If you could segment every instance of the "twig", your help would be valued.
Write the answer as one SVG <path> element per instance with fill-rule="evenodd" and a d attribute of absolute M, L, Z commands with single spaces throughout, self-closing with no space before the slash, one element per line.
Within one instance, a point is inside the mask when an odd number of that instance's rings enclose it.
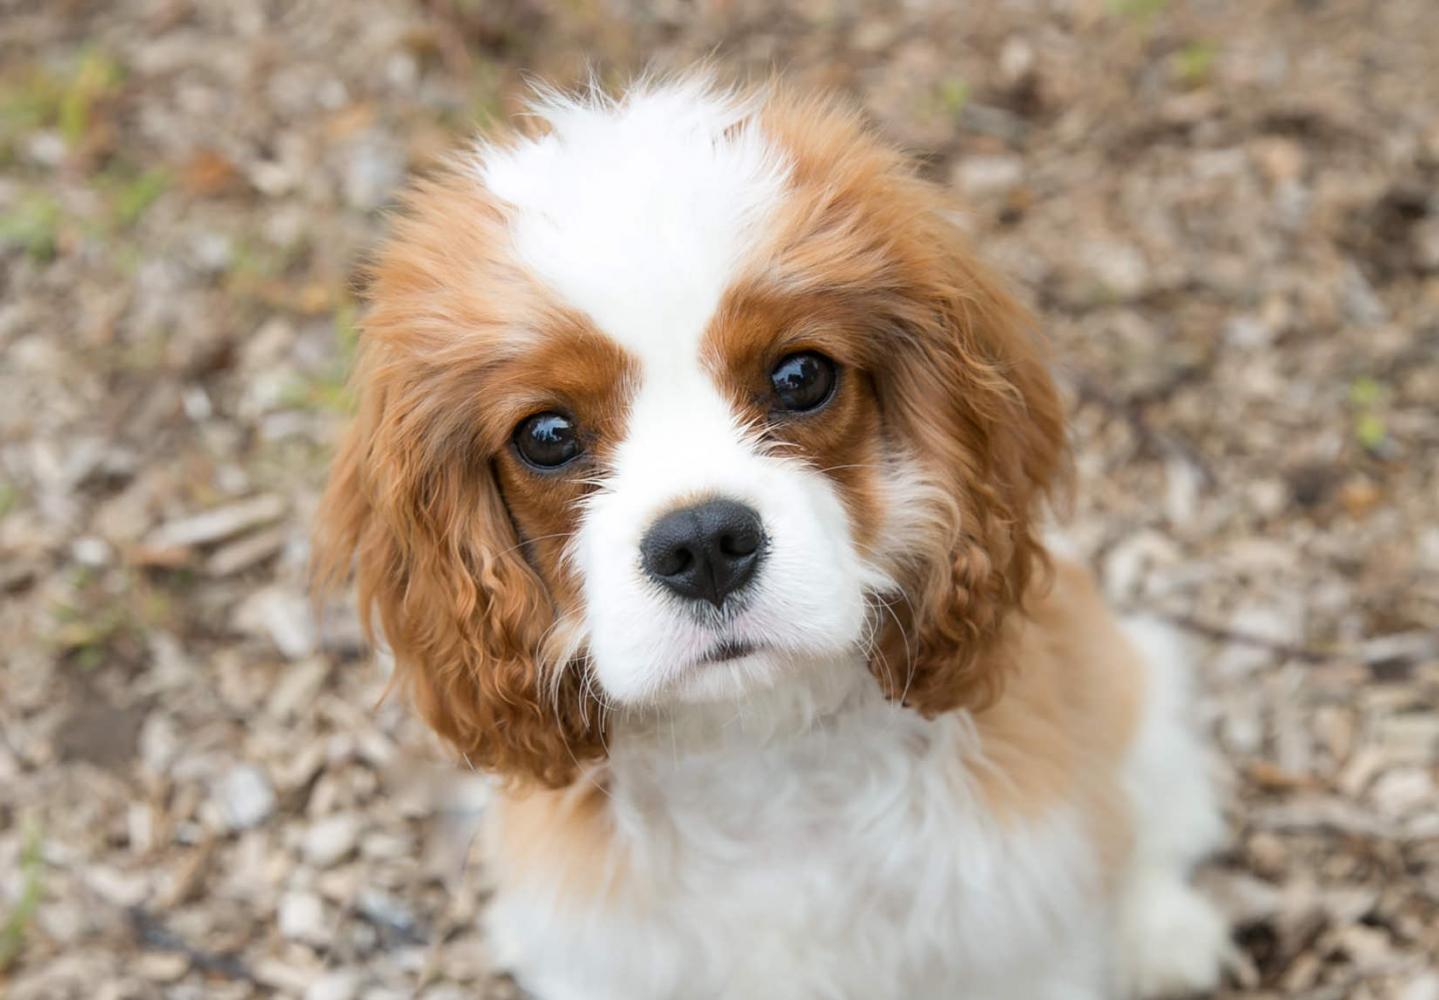
<path fill-rule="evenodd" d="M 1340 653 L 1328 652 L 1244 632 L 1234 630 L 1181 613 L 1154 611 L 1152 613 L 1178 627 L 1213 640 L 1238 645 L 1263 649 L 1288 658 L 1310 663 L 1329 662 L 1333 660 L 1349 658 Z"/>
<path fill-rule="evenodd" d="M 1216 641 L 1266 650 L 1286 658 L 1308 663 L 1326 663 L 1345 661 L 1372 666 L 1376 664 L 1412 664 L 1439 654 L 1439 632 L 1407 632 L 1375 637 L 1356 647 L 1322 650 L 1235 630 L 1180 613 L 1155 610 L 1150 612 L 1178 627 Z"/>
<path fill-rule="evenodd" d="M 138 939 L 146 946 L 156 950 L 183 954 L 193 967 L 205 972 L 258 985 L 259 981 L 236 954 L 214 952 L 195 948 L 141 906 L 130 906 L 126 911 L 129 922 Z"/>

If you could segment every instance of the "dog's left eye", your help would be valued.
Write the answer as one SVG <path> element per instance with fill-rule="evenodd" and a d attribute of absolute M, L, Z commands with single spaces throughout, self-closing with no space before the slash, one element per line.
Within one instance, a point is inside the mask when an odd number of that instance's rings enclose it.
<path fill-rule="evenodd" d="M 513 439 L 516 450 L 525 461 L 532 466 L 544 470 L 552 469 L 566 464 L 578 456 L 583 449 L 575 423 L 563 414 L 552 412 L 545 412 L 528 417 L 516 429 Z"/>
<path fill-rule="evenodd" d="M 837 379 L 835 363 L 821 353 L 807 351 L 789 355 L 779 361 L 769 376 L 780 409 L 795 412 L 815 410 L 827 403 L 833 394 Z"/>

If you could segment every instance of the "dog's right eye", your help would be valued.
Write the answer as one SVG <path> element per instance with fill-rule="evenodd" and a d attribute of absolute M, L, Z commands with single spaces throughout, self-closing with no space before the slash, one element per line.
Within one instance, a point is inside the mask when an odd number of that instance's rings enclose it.
<path fill-rule="evenodd" d="M 524 461 L 533 467 L 543 470 L 555 469 L 568 463 L 580 455 L 583 450 L 576 425 L 570 418 L 555 412 L 545 412 L 530 416 L 519 424 L 513 436 L 515 449 Z"/>
<path fill-rule="evenodd" d="M 770 376 L 776 402 L 781 410 L 793 412 L 805 412 L 819 409 L 832 398 L 837 381 L 837 373 L 835 363 L 825 356 L 814 351 L 806 351 L 785 356 L 773 369 Z"/>

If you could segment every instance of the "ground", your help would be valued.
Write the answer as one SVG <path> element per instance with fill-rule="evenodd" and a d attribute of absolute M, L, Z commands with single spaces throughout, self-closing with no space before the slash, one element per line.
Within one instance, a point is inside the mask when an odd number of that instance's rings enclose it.
<path fill-rule="evenodd" d="M 786 74 L 847 93 L 964 197 L 977 243 L 1023 289 L 1052 337 L 1070 407 L 1079 470 L 1070 533 L 1121 607 L 1167 617 L 1191 636 L 1203 669 L 1203 711 L 1229 766 L 1232 845 L 1204 874 L 1236 922 L 1243 958 L 1223 997 L 1435 1000 L 1439 993 L 1439 297 L 1439 25 L 1430 0 L 1016 0 L 962 4 L 811 0 L 778 8 L 762 0 L 426 0 L 0 0 L 0 993 L 27 998 L 513 996 L 490 969 L 476 922 L 486 876 L 467 860 L 466 832 L 484 803 L 484 785 L 451 766 L 385 686 L 344 604 L 312 611 L 303 591 L 308 525 L 346 403 L 344 376 L 362 294 L 359 267 L 401 179 L 517 104 L 529 74 L 574 81 L 589 60 L 604 79 L 708 56 L 728 72 Z"/>

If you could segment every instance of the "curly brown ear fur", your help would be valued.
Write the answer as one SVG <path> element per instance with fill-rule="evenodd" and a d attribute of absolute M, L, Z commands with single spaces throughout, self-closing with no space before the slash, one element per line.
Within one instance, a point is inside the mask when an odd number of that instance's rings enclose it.
<path fill-rule="evenodd" d="M 914 283 L 906 290 L 892 366 L 880 380 L 882 406 L 899 445 L 914 454 L 929 491 L 929 536 L 906 570 L 906 601 L 895 609 L 899 624 L 880 637 L 874 673 L 908 704 L 929 715 L 962 706 L 982 707 L 998 696 L 1007 665 L 997 643 L 1010 611 L 1020 607 L 1037 571 L 1047 566 L 1036 522 L 1042 502 L 1067 468 L 1061 404 L 1027 314 L 974 256 L 951 221 L 937 208 L 915 227 L 904 269 Z"/>
<path fill-rule="evenodd" d="M 889 452 L 914 460 L 921 481 L 914 495 L 896 498 L 915 535 L 897 540 L 896 576 L 904 597 L 891 605 L 874 647 L 870 668 L 891 695 L 927 714 L 986 703 L 998 694 L 1004 672 L 997 642 L 1010 611 L 1019 606 L 1045 556 L 1034 525 L 1039 506 L 1067 467 L 1061 406 L 1027 315 L 969 249 L 941 190 L 917 176 L 910 161 L 868 129 L 856 113 L 831 101 L 789 95 L 766 110 L 765 125 L 793 157 L 794 205 L 783 232 L 774 271 L 787 286 L 844 289 L 856 311 L 873 322 L 875 350 L 870 362 Z"/>
<path fill-rule="evenodd" d="M 493 352 L 483 338 L 504 327 L 478 292 L 494 280 L 493 244 L 483 238 L 494 225 L 493 213 L 471 185 L 441 181 L 419 188 L 376 265 L 356 376 L 360 408 L 335 460 L 319 514 L 313 570 L 320 585 L 339 583 L 353 568 L 364 625 L 373 638 L 376 620 L 395 657 L 398 683 L 407 688 L 425 719 L 475 766 L 556 786 L 572 780 L 580 762 L 603 754 L 598 720 L 585 716 L 579 671 L 563 670 L 555 691 L 537 653 L 555 614 L 550 595 L 526 559 L 485 452 L 475 441 L 485 364 Z M 472 269 L 487 264 L 491 268 L 483 281 Z M 457 234 L 467 234 L 472 245 L 456 246 Z"/>

